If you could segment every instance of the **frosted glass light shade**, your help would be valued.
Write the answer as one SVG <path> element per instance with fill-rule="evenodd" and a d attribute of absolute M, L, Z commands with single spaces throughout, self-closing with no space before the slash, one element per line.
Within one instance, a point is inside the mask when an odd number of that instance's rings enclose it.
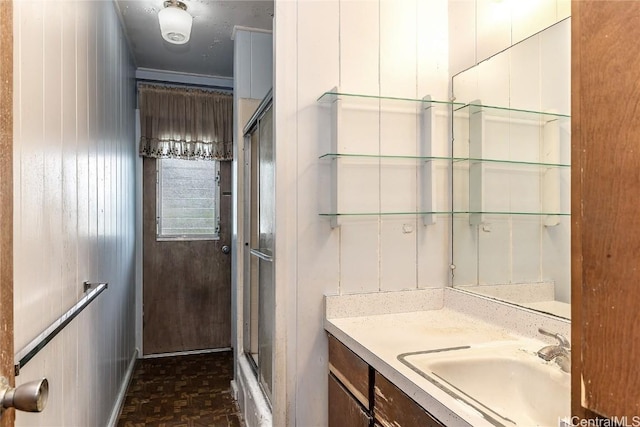
<path fill-rule="evenodd" d="M 167 42 L 175 44 L 184 44 L 189 42 L 192 25 L 192 16 L 186 11 L 177 6 L 167 6 L 158 13 L 158 17 L 162 36 Z"/>

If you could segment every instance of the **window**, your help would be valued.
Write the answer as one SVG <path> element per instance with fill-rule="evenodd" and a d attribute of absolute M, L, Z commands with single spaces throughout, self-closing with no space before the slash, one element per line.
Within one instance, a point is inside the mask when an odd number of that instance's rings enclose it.
<path fill-rule="evenodd" d="M 184 160 L 178 159 L 157 159 L 157 240 L 215 240 L 219 238 L 219 161 Z"/>

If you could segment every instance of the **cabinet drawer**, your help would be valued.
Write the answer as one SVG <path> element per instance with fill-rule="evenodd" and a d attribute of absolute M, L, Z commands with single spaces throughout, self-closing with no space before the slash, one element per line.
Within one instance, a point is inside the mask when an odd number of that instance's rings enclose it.
<path fill-rule="evenodd" d="M 384 427 L 413 427 L 417 426 L 426 427 L 445 427 L 434 418 L 418 404 L 384 377 L 376 371 L 375 373 L 374 402 L 374 418 L 377 423 Z"/>
<path fill-rule="evenodd" d="M 328 392 L 329 396 L 329 414 L 328 427 L 369 427 L 371 422 L 371 418 L 362 407 L 332 374 L 329 374 Z"/>
<path fill-rule="evenodd" d="M 370 383 L 369 378 L 369 365 L 334 337 L 331 335 L 328 336 L 329 344 L 329 370 L 365 408 L 370 409 L 369 394 Z"/>

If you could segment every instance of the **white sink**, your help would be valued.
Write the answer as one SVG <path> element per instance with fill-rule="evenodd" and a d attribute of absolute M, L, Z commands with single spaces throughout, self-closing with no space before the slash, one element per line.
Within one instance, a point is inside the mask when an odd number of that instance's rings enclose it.
<path fill-rule="evenodd" d="M 549 426 L 559 426 L 559 419 L 570 416 L 570 375 L 561 371 L 557 365 L 544 361 L 535 355 L 537 345 L 519 342 L 503 342 L 453 349 L 440 349 L 436 351 L 409 353 L 398 356 L 400 361 L 449 394 L 473 407 L 494 425 Z"/>

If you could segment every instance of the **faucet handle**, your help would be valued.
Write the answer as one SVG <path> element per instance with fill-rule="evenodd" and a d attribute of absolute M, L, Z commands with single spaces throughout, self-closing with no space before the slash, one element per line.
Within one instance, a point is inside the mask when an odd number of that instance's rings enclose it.
<path fill-rule="evenodd" d="M 543 328 L 539 328 L 538 331 L 541 334 L 547 336 L 552 337 L 558 340 L 560 346 L 569 350 L 571 346 L 569 341 L 566 337 L 559 333 L 555 333 L 547 330 Z"/>

